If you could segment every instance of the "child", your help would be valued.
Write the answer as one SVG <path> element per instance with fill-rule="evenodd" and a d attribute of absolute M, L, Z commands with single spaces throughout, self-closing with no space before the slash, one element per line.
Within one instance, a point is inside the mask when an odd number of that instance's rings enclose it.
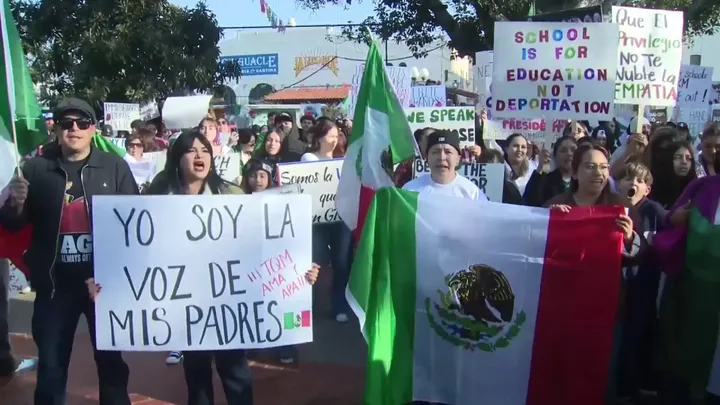
<path fill-rule="evenodd" d="M 638 266 L 622 269 L 625 280 L 625 318 L 623 322 L 623 334 L 617 371 L 618 393 L 620 397 L 633 397 L 639 394 L 648 394 L 656 391 L 657 373 L 654 358 L 655 348 L 658 343 L 656 338 L 657 320 L 657 300 L 661 273 L 659 264 L 650 250 Z M 616 186 L 620 195 L 626 197 L 635 208 L 643 222 L 643 227 L 647 241 L 651 245 L 653 236 L 664 221 L 667 211 L 658 203 L 648 198 L 652 185 L 653 179 L 648 167 L 641 163 L 627 163 L 618 173 Z"/>
<path fill-rule="evenodd" d="M 245 171 L 242 177 L 241 188 L 245 194 L 250 194 L 263 191 L 275 186 L 273 176 L 273 167 L 271 164 L 259 159 L 253 158 L 248 161 L 245 166 Z"/>

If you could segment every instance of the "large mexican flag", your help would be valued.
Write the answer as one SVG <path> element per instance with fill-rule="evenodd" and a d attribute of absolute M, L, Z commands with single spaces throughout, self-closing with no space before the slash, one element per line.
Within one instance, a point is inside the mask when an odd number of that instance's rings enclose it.
<path fill-rule="evenodd" d="M 419 154 L 416 144 L 403 109 L 385 69 L 385 64 L 374 39 L 369 49 L 354 112 L 353 125 L 336 195 L 336 208 L 341 218 L 355 234 L 358 240 L 371 201 L 377 189 L 393 186 L 393 170 L 396 165 Z"/>
<path fill-rule="evenodd" d="M 620 283 L 621 237 L 614 220 L 624 209 L 617 207 L 575 208 L 567 214 L 540 209 L 419 194 L 391 188 L 377 190 L 366 219 L 346 294 L 368 344 L 365 405 L 404 405 L 416 400 L 447 404 L 560 405 L 605 405 L 605 393 L 608 380 Z"/>

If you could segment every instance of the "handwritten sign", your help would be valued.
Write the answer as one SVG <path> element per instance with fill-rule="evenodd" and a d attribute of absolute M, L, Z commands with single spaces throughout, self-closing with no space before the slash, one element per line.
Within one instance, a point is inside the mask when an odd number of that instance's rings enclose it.
<path fill-rule="evenodd" d="M 714 104 L 720 104 L 720 82 L 716 81 L 712 83 L 712 89 L 711 102 Z"/>
<path fill-rule="evenodd" d="M 505 164 L 462 163 L 456 172 L 471 181 L 487 196 L 490 201 L 502 203 L 505 174 Z M 419 159 L 415 159 L 413 167 L 413 172 L 414 178 L 430 174 L 430 168 L 427 161 Z"/>
<path fill-rule="evenodd" d="M 412 86 L 412 96 L 409 107 L 445 107 L 447 98 L 445 85 L 431 85 L 429 86 Z"/>
<path fill-rule="evenodd" d="M 228 154 L 214 155 L 213 157 L 216 170 L 222 179 L 229 182 L 237 183 L 241 173 L 241 154 L 237 153 L 226 153 Z M 167 157 L 166 153 L 160 153 L 154 156 L 156 160 L 155 167 L 157 172 L 164 170 Z"/>
<path fill-rule="evenodd" d="M 19 269 L 11 262 L 9 264 L 9 283 L 6 287 L 8 288 L 8 294 L 9 298 L 13 298 L 20 294 L 23 290 L 29 286 L 28 280 L 23 272 Z"/>
<path fill-rule="evenodd" d="M 677 80 L 681 65 L 683 44 L 683 12 L 662 10 L 613 6 L 612 11 L 612 21 L 620 27 L 615 88 L 615 99 L 617 103 L 663 106 L 674 106 L 677 100 Z"/>
<path fill-rule="evenodd" d="M 523 119 L 487 120 L 483 121 L 483 139 L 488 140 L 492 139 L 499 140 L 503 140 L 513 134 L 519 133 L 524 136 L 527 140 L 537 144 L 551 144 L 556 139 L 560 137 L 567 124 L 567 120 L 556 120 L 548 121 L 541 119 Z"/>
<path fill-rule="evenodd" d="M 698 66 L 692 65 L 681 65 L 680 73 L 678 77 L 677 98 L 677 106 L 681 108 L 706 108 L 714 99 L 712 84 L 713 67 Z"/>
<path fill-rule="evenodd" d="M 712 114 L 711 119 L 713 123 L 720 123 L 720 109 L 714 109 L 712 112 Z"/>
<path fill-rule="evenodd" d="M 96 301 L 97 345 L 100 350 L 147 351 L 188 350 L 223 350 L 273 347 L 312 341 L 312 294 L 303 274 L 311 267 L 311 249 L 310 198 L 299 195 L 217 196 L 94 196 L 93 201 L 93 223 L 95 279 L 104 288 Z"/>
<path fill-rule="evenodd" d="M 276 194 L 280 195 L 293 194 L 302 194 L 302 184 L 287 184 L 282 186 L 270 188 L 255 194 L 263 193 L 266 194 Z"/>
<path fill-rule="evenodd" d="M 336 195 L 344 159 L 333 159 L 324 161 L 285 163 L 278 164 L 279 185 L 300 184 L 301 188 L 301 194 L 309 194 L 313 199 L 312 218 L 312 224 L 337 222 L 341 220 L 335 208 Z"/>
<path fill-rule="evenodd" d="M 491 87 L 493 71 L 493 51 L 476 52 L 474 75 L 474 88 L 479 97 L 478 104 L 480 106 L 486 106 L 486 101 L 490 98 L 491 92 Z"/>
<path fill-rule="evenodd" d="M 412 86 L 412 75 L 410 67 L 400 67 L 386 66 L 385 70 L 397 96 L 401 106 L 404 108 L 409 107 L 412 95 L 411 84 Z M 364 64 L 358 64 L 352 79 L 350 95 L 348 97 L 348 116 L 354 117 L 354 111 L 364 71 Z"/>
<path fill-rule="evenodd" d="M 495 53 L 493 71 L 493 118 L 513 118 L 580 119 L 609 120 L 613 117 L 614 81 L 617 54 L 615 48 L 606 44 L 614 42 L 618 36 L 617 25 L 606 23 L 517 22 L 495 22 Z"/>
<path fill-rule="evenodd" d="M 685 122 L 688 126 L 690 136 L 694 138 L 702 134 L 705 125 L 711 118 L 711 110 L 707 107 L 702 108 L 673 108 L 673 117 L 677 117 L 673 120 L 676 122 Z"/>
<path fill-rule="evenodd" d="M 415 131 L 419 129 L 423 129 L 428 127 L 440 130 L 447 130 L 459 134 L 461 148 L 467 147 L 475 144 L 475 114 L 474 107 L 443 107 L 441 108 L 409 108 L 405 110 L 411 131 Z"/>
<path fill-rule="evenodd" d="M 650 114 L 649 120 L 651 123 L 664 124 L 667 122 L 667 108 L 661 107 L 663 108 L 652 108 L 651 107 L 649 116 Z"/>
<path fill-rule="evenodd" d="M 120 130 L 125 131 L 131 131 L 131 122 L 140 118 L 140 105 L 132 103 L 104 103 L 105 125 L 111 126 L 115 132 Z"/>

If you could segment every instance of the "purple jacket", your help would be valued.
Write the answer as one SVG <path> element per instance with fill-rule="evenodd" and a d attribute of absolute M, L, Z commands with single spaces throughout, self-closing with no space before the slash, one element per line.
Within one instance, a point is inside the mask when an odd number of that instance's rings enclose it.
<path fill-rule="evenodd" d="M 667 230 L 660 233 L 655 237 L 654 242 L 655 247 L 661 256 L 661 261 L 664 265 L 664 271 L 669 275 L 678 275 L 684 265 L 685 257 L 686 227 L 673 227 L 670 223 L 670 219 L 674 212 L 689 202 L 700 211 L 703 216 L 713 223 L 720 199 L 720 175 L 698 178 L 689 184 L 666 216 L 666 222 Z"/>

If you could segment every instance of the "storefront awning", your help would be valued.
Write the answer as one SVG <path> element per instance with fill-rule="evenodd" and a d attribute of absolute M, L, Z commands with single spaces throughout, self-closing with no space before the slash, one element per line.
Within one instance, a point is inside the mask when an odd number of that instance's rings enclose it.
<path fill-rule="evenodd" d="M 281 101 L 285 102 L 290 101 L 304 101 L 341 100 L 345 99 L 348 95 L 350 91 L 350 85 L 341 85 L 343 86 L 332 87 L 328 86 L 306 87 L 299 87 L 282 89 L 265 97 L 264 100 L 274 102 Z"/>

